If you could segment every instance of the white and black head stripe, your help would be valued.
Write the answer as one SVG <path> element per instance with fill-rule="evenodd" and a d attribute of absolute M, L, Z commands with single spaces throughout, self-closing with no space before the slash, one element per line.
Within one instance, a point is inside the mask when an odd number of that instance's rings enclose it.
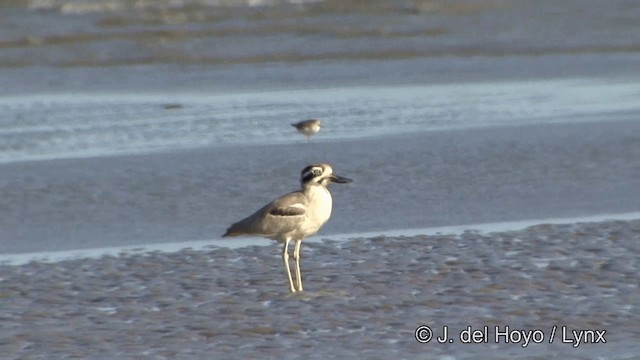
<path fill-rule="evenodd" d="M 310 182 L 314 179 L 319 179 L 323 174 L 324 170 L 322 167 L 318 166 L 306 166 L 301 173 L 301 179 L 302 183 L 308 183 Z"/>

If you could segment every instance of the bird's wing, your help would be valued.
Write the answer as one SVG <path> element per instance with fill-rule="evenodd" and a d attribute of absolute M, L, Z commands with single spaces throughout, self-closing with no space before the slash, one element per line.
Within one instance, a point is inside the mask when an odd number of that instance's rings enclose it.
<path fill-rule="evenodd" d="M 235 236 L 244 234 L 251 235 L 260 235 L 268 237 L 278 234 L 283 234 L 295 230 L 304 219 L 306 213 L 305 209 L 306 197 L 300 192 L 292 192 L 277 199 L 268 204 L 248 217 L 232 225 L 223 236 Z"/>
<path fill-rule="evenodd" d="M 303 215 L 305 214 L 305 210 L 302 208 L 294 206 L 288 206 L 286 207 L 277 207 L 270 210 L 268 215 L 275 217 L 291 217 Z"/>

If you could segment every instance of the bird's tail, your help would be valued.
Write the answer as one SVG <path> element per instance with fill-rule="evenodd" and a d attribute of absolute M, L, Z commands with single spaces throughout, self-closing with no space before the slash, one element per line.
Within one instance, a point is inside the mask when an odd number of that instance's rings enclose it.
<path fill-rule="evenodd" d="M 226 229 L 228 230 L 221 236 L 224 237 L 229 237 L 238 236 L 239 234 L 240 233 L 230 231 L 230 229 Z"/>
<path fill-rule="evenodd" d="M 222 236 L 223 237 L 232 237 L 239 236 L 243 234 L 242 232 L 237 230 L 237 223 L 235 223 L 231 225 Z"/>

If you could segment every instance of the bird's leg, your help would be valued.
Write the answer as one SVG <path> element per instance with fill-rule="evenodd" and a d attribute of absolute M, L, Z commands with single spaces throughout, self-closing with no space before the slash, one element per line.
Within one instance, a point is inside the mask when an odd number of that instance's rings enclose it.
<path fill-rule="evenodd" d="M 294 251 L 294 258 L 296 262 L 296 279 L 298 287 L 297 290 L 299 291 L 303 291 L 301 275 L 300 264 L 300 249 L 302 240 L 300 239 L 301 240 L 296 240 Z"/>
<path fill-rule="evenodd" d="M 288 246 L 291 239 L 286 239 L 282 256 L 285 267 L 287 274 L 291 293 L 296 292 L 296 290 L 293 283 L 292 276 L 290 270 L 289 261 Z"/>

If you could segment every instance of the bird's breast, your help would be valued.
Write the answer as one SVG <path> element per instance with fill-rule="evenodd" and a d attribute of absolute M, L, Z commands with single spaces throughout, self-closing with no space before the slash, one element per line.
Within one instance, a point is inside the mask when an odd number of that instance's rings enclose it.
<path fill-rule="evenodd" d="M 324 186 L 314 186 L 309 190 L 307 195 L 309 200 L 309 220 L 320 226 L 327 222 L 331 215 L 332 209 L 332 198 L 330 193 Z"/>

